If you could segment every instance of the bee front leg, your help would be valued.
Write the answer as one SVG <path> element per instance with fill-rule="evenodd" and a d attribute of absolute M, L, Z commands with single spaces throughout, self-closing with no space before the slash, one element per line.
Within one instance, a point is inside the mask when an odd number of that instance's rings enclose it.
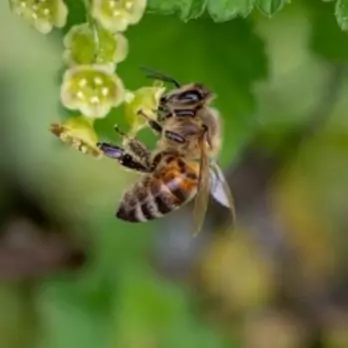
<path fill-rule="evenodd" d="M 177 143 L 182 144 L 186 142 L 186 139 L 180 135 L 172 131 L 166 130 L 165 133 L 164 132 L 166 138 Z"/>
<path fill-rule="evenodd" d="M 162 133 L 163 129 L 163 128 L 160 123 L 159 123 L 151 118 L 142 111 L 144 110 L 139 110 L 137 114 L 140 116 L 141 116 L 146 119 L 150 128 L 158 135 Z"/>
<path fill-rule="evenodd" d="M 97 143 L 98 148 L 103 152 L 105 156 L 115 159 L 122 165 L 127 168 L 137 171 L 147 173 L 151 172 L 152 170 L 151 166 L 142 163 L 131 154 L 127 152 L 124 148 L 104 142 L 99 142 L 101 143 Z"/>
<path fill-rule="evenodd" d="M 117 125 L 115 125 L 114 128 L 115 132 L 119 134 L 119 136 L 121 136 L 123 140 L 123 144 L 125 147 L 127 149 L 136 157 L 139 162 L 143 163 L 146 167 L 150 167 L 151 158 L 151 154 L 147 147 L 140 141 L 127 135 L 127 134 L 121 131 Z"/>

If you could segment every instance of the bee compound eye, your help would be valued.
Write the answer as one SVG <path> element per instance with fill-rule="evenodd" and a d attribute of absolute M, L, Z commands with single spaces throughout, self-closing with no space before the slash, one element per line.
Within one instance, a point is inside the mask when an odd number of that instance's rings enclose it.
<path fill-rule="evenodd" d="M 201 94 L 197 91 L 188 91 L 181 93 L 178 97 L 178 99 L 182 101 L 197 102 L 201 100 L 202 98 Z"/>

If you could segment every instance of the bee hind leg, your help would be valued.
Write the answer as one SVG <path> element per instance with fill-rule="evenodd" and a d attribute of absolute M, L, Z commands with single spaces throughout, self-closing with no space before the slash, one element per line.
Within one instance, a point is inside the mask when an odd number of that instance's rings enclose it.
<path fill-rule="evenodd" d="M 151 172 L 151 165 L 147 166 L 146 164 L 142 163 L 131 154 L 123 148 L 119 146 L 110 144 L 105 142 L 100 142 L 96 144 L 100 150 L 104 153 L 104 155 L 110 158 L 115 159 L 123 166 L 130 169 L 137 171 L 146 173 Z"/>

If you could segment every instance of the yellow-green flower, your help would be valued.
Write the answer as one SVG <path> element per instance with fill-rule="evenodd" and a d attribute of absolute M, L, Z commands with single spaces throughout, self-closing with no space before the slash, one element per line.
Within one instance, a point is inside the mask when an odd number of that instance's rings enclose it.
<path fill-rule="evenodd" d="M 72 110 L 78 110 L 84 115 L 92 119 L 103 118 L 107 115 L 111 108 L 119 106 L 122 102 L 124 98 L 124 87 L 122 82 L 118 76 L 110 71 L 108 67 L 95 65 L 83 65 L 79 66 L 75 66 L 66 71 L 63 78 L 63 82 L 61 88 L 61 100 L 64 106 Z"/>
<path fill-rule="evenodd" d="M 65 26 L 67 20 L 68 10 L 63 0 L 10 0 L 10 6 L 12 11 L 16 14 L 24 18 L 39 31 L 44 34 L 49 33 L 52 29 L 54 27 L 60 28 Z"/>
<path fill-rule="evenodd" d="M 124 110 L 126 119 L 130 123 L 131 127 L 131 133 L 135 134 L 147 124 L 146 119 L 138 115 L 139 110 L 141 110 L 148 116 L 155 119 L 157 117 L 156 112 L 161 95 L 165 92 L 165 88 L 162 83 L 156 83 L 152 86 L 141 87 L 137 90 L 133 92 L 128 91 L 125 96 L 124 105 Z"/>
<path fill-rule="evenodd" d="M 144 13 L 146 8 L 147 2 L 146 0 L 93 0 L 92 9 L 92 14 L 95 19 L 107 30 L 112 32 L 116 32 L 125 31 L 129 25 L 135 24 L 139 22 L 142 17 Z"/>
<path fill-rule="evenodd" d="M 86 23 L 73 26 L 64 38 L 64 45 L 66 49 L 63 57 L 65 62 L 70 66 L 78 64 L 91 64 L 108 65 L 112 71 L 115 69 L 115 65 L 125 59 L 128 53 L 128 40 L 120 33 L 114 34 L 98 26 L 92 29 L 89 24 Z"/>
<path fill-rule="evenodd" d="M 82 116 L 71 118 L 62 124 L 55 123 L 51 125 L 50 131 L 59 138 L 63 142 L 72 147 L 85 154 L 91 155 L 95 157 L 99 157 L 103 154 L 96 145 L 98 141 L 98 137 L 93 127 L 93 121 Z"/>

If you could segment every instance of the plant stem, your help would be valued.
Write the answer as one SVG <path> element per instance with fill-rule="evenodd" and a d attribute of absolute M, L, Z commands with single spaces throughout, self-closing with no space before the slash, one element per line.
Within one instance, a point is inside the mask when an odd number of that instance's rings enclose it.
<path fill-rule="evenodd" d="M 83 0 L 85 8 L 86 14 L 86 20 L 90 27 L 93 33 L 94 41 L 95 42 L 94 55 L 96 57 L 99 51 L 100 47 L 100 40 L 99 36 L 98 25 L 97 23 L 91 14 L 91 1 L 94 1 L 92 0 Z"/>

